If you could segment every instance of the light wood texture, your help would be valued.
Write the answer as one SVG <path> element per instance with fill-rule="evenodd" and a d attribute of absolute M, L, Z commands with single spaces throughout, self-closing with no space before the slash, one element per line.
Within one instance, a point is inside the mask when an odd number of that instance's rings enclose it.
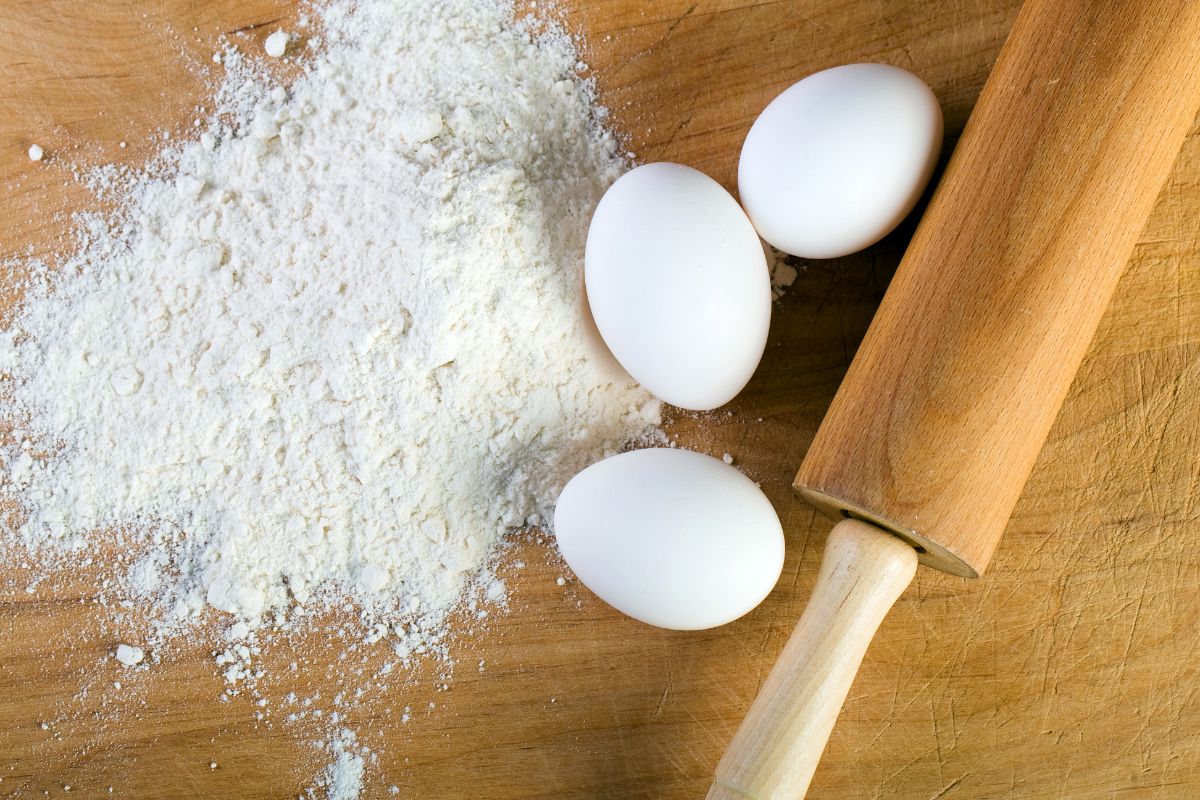
<path fill-rule="evenodd" d="M 974 583 L 922 569 L 877 632 L 812 781 L 811 798 L 838 800 L 1191 800 L 1200 792 L 1200 447 L 1200 127 L 1193 127 L 986 575 Z M 757 611 L 728 626 L 696 634 L 656 630 L 619 616 L 578 586 L 537 541 L 519 544 L 505 559 L 515 606 L 478 635 L 461 637 L 450 691 L 436 692 L 431 671 L 348 717 L 379 755 L 366 799 L 387 800 L 393 783 L 405 799 L 694 800 L 708 791 L 713 770 L 806 605 L 831 524 L 791 492 L 792 480 L 914 228 L 909 224 L 862 255 L 807 265 L 775 311 L 771 338 L 759 373 L 727 414 L 680 416 L 670 427 L 682 444 L 735 459 L 762 486 L 781 514 L 789 548 L 780 585 Z M 98 630 L 91 575 L 65 576 L 25 593 L 31 573 L 17 560 L 0 571 L 0 798 L 116 797 L 173 800 L 295 797 L 323 764 L 308 742 L 315 731 L 255 723 L 251 698 L 216 701 L 223 689 L 204 637 L 182 643 L 152 671 L 131 680 L 106 654 L 124 634 Z M 562 2 L 568 24 L 589 34 L 589 54 L 602 96 L 639 157 L 689 163 L 734 189 L 738 146 L 756 113 L 786 86 L 814 70 L 854 61 L 884 61 L 914 70 L 933 87 L 945 111 L 949 150 L 961 130 L 1014 18 L 1018 0 L 804 0 Z M 245 28 L 234 40 L 251 48 L 295 11 L 286 0 L 6 0 L 0 4 L 0 255 L 54 252 L 69 226 L 62 213 L 96 206 L 69 178 L 69 162 L 138 161 L 153 153 L 152 132 L 188 127 L 217 34 Z M 323 670 L 336 657 L 320 632 L 308 641 L 273 645 L 263 662 L 282 677 L 263 688 L 269 693 L 337 689 Z M 23 151 L 33 139 L 47 147 L 47 162 L 32 166 Z M 400 726 L 383 711 L 408 704 L 417 712 Z M 289 661 L 304 657 L 300 677 L 285 677 Z"/>
<path fill-rule="evenodd" d="M 837 524 L 831 532 L 810 601 L 748 713 L 718 765 L 708 800 L 793 800 L 804 796 L 845 698 L 876 630 L 916 572 L 917 553 L 908 543 L 872 525 L 848 518 Z"/>
<path fill-rule="evenodd" d="M 1117 283 L 1200 105 L 1200 4 L 1186 0 L 1031 0 L 1023 7 L 942 179 L 839 391 L 796 477 L 796 488 L 838 516 L 843 508 L 870 518 L 920 545 L 923 562 L 958 575 L 975 576 L 986 568 Z"/>

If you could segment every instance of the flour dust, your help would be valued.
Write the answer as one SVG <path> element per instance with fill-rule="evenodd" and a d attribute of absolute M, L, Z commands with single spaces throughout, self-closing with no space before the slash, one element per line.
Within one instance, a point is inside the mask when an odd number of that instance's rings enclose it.
<path fill-rule="evenodd" d="M 506 5 L 475 0 L 334 0 L 316 7 L 309 37 L 284 36 L 287 57 L 306 60 L 302 75 L 285 87 L 232 46 L 219 55 L 227 74 L 196 140 L 172 144 L 153 167 L 133 176 L 102 169 L 92 181 L 118 201 L 116 214 L 81 219 L 81 246 L 57 267 L 21 264 L 23 300 L 1 340 L 4 496 L 19 508 L 6 537 L 46 570 L 91 562 L 101 541 L 131 555 L 109 562 L 105 596 L 140 609 L 141 633 L 127 648 L 147 648 L 147 670 L 171 641 L 219 612 L 228 646 L 216 658 L 232 685 L 253 678 L 261 633 L 302 628 L 310 615 L 351 601 L 361 616 L 360 642 L 391 646 L 401 661 L 444 646 L 450 614 L 467 602 L 503 602 L 506 587 L 489 570 L 504 533 L 548 518 L 559 489 L 572 474 L 659 424 L 659 405 L 594 352 L 584 331 L 579 296 L 583 243 L 592 207 L 627 164 L 604 122 L 567 36 L 533 33 Z M 335 729 L 336 757 L 325 780 L 341 797 L 357 796 L 363 765 L 351 732 Z"/>

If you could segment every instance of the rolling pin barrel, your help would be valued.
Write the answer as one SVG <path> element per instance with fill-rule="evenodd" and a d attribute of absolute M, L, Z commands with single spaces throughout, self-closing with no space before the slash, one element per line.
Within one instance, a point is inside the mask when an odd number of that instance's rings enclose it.
<path fill-rule="evenodd" d="M 1022 9 L 928 208 L 796 477 L 795 488 L 822 510 L 871 520 L 916 545 L 924 564 L 975 578 L 987 565 L 1200 104 L 1200 4 L 1190 0 L 1028 0 Z"/>
<path fill-rule="evenodd" d="M 896 546 L 906 541 L 921 562 L 958 575 L 976 577 L 985 569 L 1200 103 L 1200 3 L 1188 0 L 1026 0 L 899 268 L 795 479 L 796 489 L 819 508 L 844 520 L 833 529 L 813 599 L 718 766 L 709 800 L 794 800 L 803 797 L 836 716 L 875 628 L 909 579 Z M 861 562 L 851 571 L 848 553 Z"/>

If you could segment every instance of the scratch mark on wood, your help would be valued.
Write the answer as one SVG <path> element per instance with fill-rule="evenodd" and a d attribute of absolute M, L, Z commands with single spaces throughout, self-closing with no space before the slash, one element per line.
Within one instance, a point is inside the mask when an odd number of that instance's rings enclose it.
<path fill-rule="evenodd" d="M 951 791 L 955 789 L 969 773 L 965 773 L 965 774 L 955 779 L 931 796 L 928 800 L 940 800 L 948 795 Z"/>
<path fill-rule="evenodd" d="M 249 23 L 225 32 L 228 35 L 232 35 L 249 32 L 271 25 L 277 24 L 281 21 L 282 17 L 278 17 L 258 22 Z"/>

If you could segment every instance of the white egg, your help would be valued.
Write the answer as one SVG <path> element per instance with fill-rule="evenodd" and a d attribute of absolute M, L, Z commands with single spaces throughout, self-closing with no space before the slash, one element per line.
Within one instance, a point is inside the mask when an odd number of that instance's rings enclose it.
<path fill-rule="evenodd" d="M 796 83 L 773 100 L 753 123 L 744 143 L 739 161 L 738 186 L 743 206 L 762 238 L 780 250 L 806 258 L 833 258 L 861 250 L 883 238 L 913 209 L 933 172 L 942 143 L 943 121 L 936 97 L 925 83 L 905 70 L 883 64 L 853 64 L 820 71 Z"/>
<path fill-rule="evenodd" d="M 706 629 L 729 622 L 751 611 L 770 593 L 782 569 L 785 544 L 779 519 L 769 501 L 752 481 L 719 459 L 683 450 L 663 448 L 632 451 L 597 462 L 574 477 L 561 493 L 553 519 L 559 549 L 576 575 L 595 594 L 626 615 L 659 627 L 682 630 Z"/>
<path fill-rule="evenodd" d="M 605 343 L 627 372 L 658 398 L 685 409 L 708 410 L 727 403 L 748 383 L 764 351 L 771 311 L 770 280 L 762 245 L 750 222 L 733 197 L 711 178 L 684 165 L 657 163 L 638 167 L 619 178 L 602 198 L 594 214 L 587 238 L 585 272 L 586 292 L 595 323 Z"/>

